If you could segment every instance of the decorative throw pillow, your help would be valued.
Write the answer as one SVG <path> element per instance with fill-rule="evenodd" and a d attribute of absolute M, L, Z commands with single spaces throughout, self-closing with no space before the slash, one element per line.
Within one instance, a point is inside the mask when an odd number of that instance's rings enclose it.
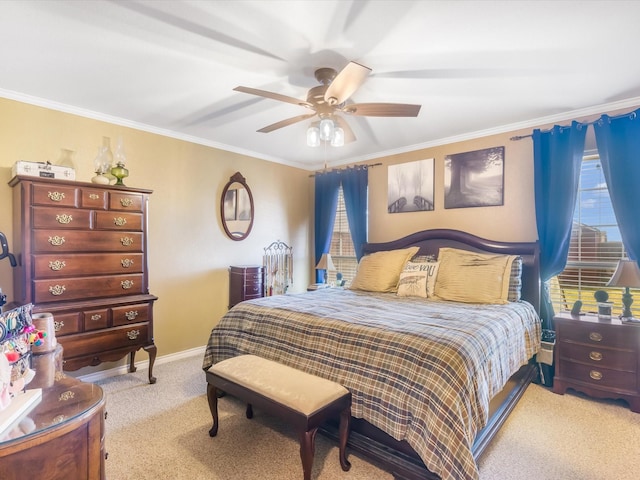
<path fill-rule="evenodd" d="M 415 262 L 416 256 L 411 261 L 407 262 L 403 272 L 420 271 L 427 272 L 427 280 L 426 289 L 427 297 L 433 297 L 434 295 L 435 286 L 436 278 L 439 266 L 439 262 L 431 261 L 419 262 Z"/>
<path fill-rule="evenodd" d="M 516 256 L 495 254 L 486 254 L 451 248 L 441 248 L 438 256 L 439 266 L 435 287 L 435 297 L 441 299 L 468 303 L 501 304 L 508 303 L 509 281 L 512 264 Z"/>
<path fill-rule="evenodd" d="M 377 252 L 364 256 L 359 262 L 355 277 L 351 284 L 350 288 L 356 290 L 360 290 L 376 292 L 396 292 L 398 287 L 399 277 L 406 263 L 419 250 L 418 246 L 409 248 L 390 251 Z"/>
<path fill-rule="evenodd" d="M 405 270 L 400 274 L 397 292 L 397 295 L 401 297 L 418 297 L 427 298 L 427 292 L 428 272 L 423 270 L 413 270 L 409 271 Z"/>
<path fill-rule="evenodd" d="M 521 297 L 522 283 L 522 270 L 523 266 L 522 257 L 516 256 L 513 261 L 511 268 L 509 280 L 508 301 L 513 302 L 520 301 Z"/>

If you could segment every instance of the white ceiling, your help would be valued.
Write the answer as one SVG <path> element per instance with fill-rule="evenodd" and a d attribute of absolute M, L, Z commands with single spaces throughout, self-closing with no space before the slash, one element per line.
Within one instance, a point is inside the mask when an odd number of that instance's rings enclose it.
<path fill-rule="evenodd" d="M 640 44 L 640 1 L 268 1 L 6 1 L 0 1 L 0 96 L 159 133 L 310 170 L 470 138 L 548 123 L 640 104 L 640 65 L 634 52 Z M 351 99 L 356 102 L 414 103 L 423 105 L 418 118 L 346 117 L 358 140 L 341 148 L 306 147 L 306 121 L 265 134 L 255 131 L 271 123 L 310 112 L 302 107 L 232 91 L 238 84 L 304 99 L 307 90 L 317 84 L 312 72 L 318 67 L 332 67 L 339 71 L 352 59 L 371 68 L 373 73 Z"/>

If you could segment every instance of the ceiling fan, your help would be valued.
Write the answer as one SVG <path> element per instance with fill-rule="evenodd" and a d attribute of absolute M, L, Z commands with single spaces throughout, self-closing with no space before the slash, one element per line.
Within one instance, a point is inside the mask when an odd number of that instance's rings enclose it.
<path fill-rule="evenodd" d="M 355 140 L 355 136 L 348 124 L 339 114 L 358 116 L 389 117 L 416 117 L 420 111 L 421 105 L 390 103 L 349 103 L 350 97 L 364 82 L 372 69 L 355 62 L 351 62 L 338 73 L 332 68 L 320 68 L 315 71 L 315 78 L 321 84 L 312 88 L 308 91 L 306 100 L 301 100 L 293 97 L 254 88 L 239 86 L 232 90 L 237 91 L 297 105 L 313 110 L 313 112 L 286 119 L 256 130 L 262 133 L 267 133 L 317 116 L 321 119 L 329 118 L 335 121 L 339 127 L 344 130 L 344 141 L 349 142 Z"/>

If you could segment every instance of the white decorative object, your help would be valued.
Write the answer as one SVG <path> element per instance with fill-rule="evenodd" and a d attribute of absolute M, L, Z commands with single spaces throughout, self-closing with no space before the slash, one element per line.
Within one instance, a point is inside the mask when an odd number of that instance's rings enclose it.
<path fill-rule="evenodd" d="M 18 161 L 12 166 L 12 177 L 19 175 L 44 178 L 50 178 L 68 180 L 75 180 L 76 175 L 74 169 L 70 167 L 59 165 L 53 165 L 47 162 L 40 162 Z"/>

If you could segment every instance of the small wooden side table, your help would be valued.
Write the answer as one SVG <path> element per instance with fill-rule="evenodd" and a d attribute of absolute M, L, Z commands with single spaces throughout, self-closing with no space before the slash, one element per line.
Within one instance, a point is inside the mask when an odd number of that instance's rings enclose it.
<path fill-rule="evenodd" d="M 37 374 L 27 388 L 42 388 L 42 400 L 27 414 L 16 428 L 0 434 L 0 462 L 3 480 L 22 480 L 35 477 L 40 480 L 67 480 L 72 479 L 105 480 L 105 443 L 104 439 L 105 397 L 102 390 L 98 385 L 82 382 L 62 373 L 61 350 L 59 346 L 57 351 L 40 355 L 33 355 L 33 368 Z"/>
<path fill-rule="evenodd" d="M 622 322 L 618 319 L 601 319 L 594 315 L 573 316 L 568 313 L 561 313 L 554 317 L 556 340 L 554 356 L 555 372 L 553 391 L 563 395 L 568 387 L 597 398 L 605 398 L 622 399 L 628 402 L 631 410 L 640 414 L 640 325 Z"/>

